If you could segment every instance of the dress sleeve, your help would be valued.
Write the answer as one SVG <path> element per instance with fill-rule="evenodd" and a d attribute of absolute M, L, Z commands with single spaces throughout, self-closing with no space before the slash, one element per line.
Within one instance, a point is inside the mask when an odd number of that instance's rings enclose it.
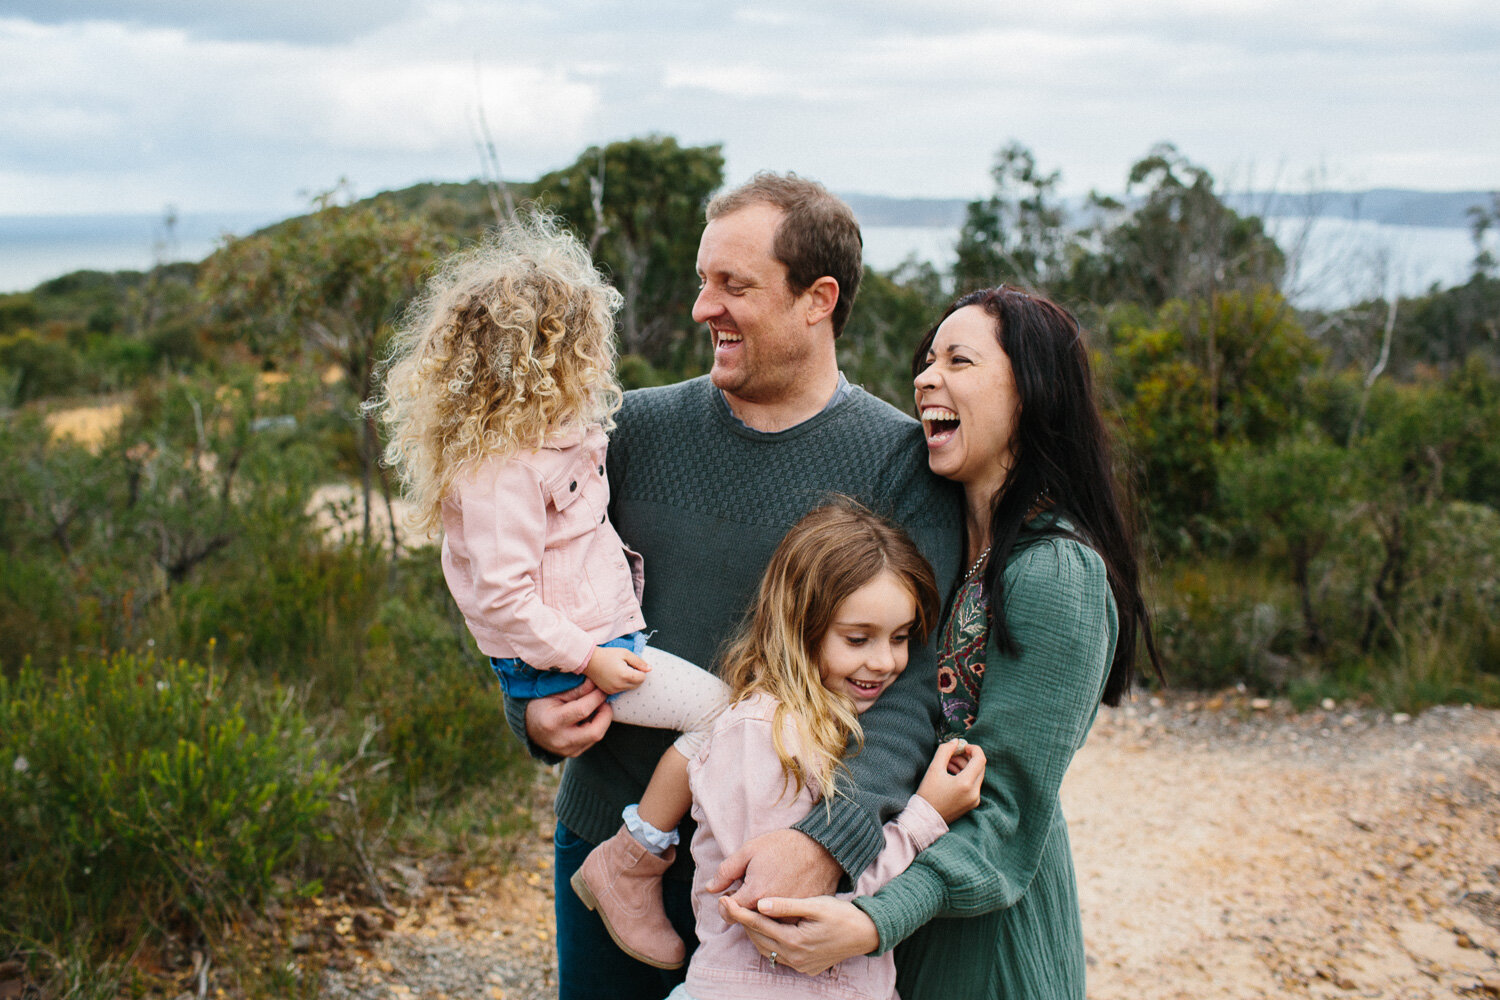
<path fill-rule="evenodd" d="M 463 533 L 471 564 L 474 605 L 485 623 L 504 632 L 519 658 L 538 669 L 580 672 L 593 648 L 589 635 L 556 610 L 543 603 L 540 588 L 540 572 L 545 548 L 548 501 L 541 475 L 524 462 L 511 460 L 484 469 L 481 475 L 458 486 L 463 513 Z"/>
<path fill-rule="evenodd" d="M 883 953 L 935 916 L 967 916 L 1008 908 L 1021 899 L 1037 870 L 1059 806 L 1058 792 L 1067 768 L 1094 721 L 1117 634 L 1116 612 L 1101 557 L 1077 541 L 1055 538 L 1034 544 L 1013 559 L 1005 574 L 1007 622 L 1019 648 L 1015 656 L 1000 653 L 991 634 L 976 721 L 965 738 L 983 748 L 987 761 L 981 803 L 877 894 L 856 901 L 876 923 Z"/>

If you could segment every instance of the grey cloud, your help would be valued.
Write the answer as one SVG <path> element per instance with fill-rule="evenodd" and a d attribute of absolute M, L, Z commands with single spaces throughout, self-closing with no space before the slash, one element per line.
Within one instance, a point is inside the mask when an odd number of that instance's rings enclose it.
<path fill-rule="evenodd" d="M 253 3 L 227 2 L 203 2 L 199 0 L 9 0 L 6 13 L 40 24 L 53 25 L 87 21 L 104 21 L 143 27 L 180 29 L 196 37 L 231 40 L 326 43 L 350 40 L 397 20 L 414 10 L 416 0 L 259 0 Z"/>

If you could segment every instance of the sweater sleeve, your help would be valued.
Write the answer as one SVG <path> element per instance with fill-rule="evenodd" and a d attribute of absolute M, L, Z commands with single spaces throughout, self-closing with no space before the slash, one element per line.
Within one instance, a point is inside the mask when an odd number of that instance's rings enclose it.
<path fill-rule="evenodd" d="M 812 810 L 794 827 L 823 845 L 853 881 L 872 863 L 885 844 L 881 822 L 903 806 L 929 761 L 936 743 L 933 709 L 935 688 L 932 650 L 926 645 L 911 650 L 912 661 L 904 672 L 860 718 L 865 746 L 846 761 L 847 774 L 841 774 L 837 792 L 830 804 Z"/>
<path fill-rule="evenodd" d="M 1115 609 L 1101 558 L 1076 541 L 1055 538 L 1032 545 L 1013 559 L 1005 574 L 1007 621 L 1020 651 L 1012 657 L 999 652 L 991 634 L 976 721 L 966 736 L 985 750 L 987 765 L 981 804 L 877 894 L 855 901 L 873 918 L 883 953 L 935 916 L 966 916 L 1007 908 L 1021 899 L 1037 870 L 1059 806 L 1058 792 L 1073 755 L 1082 744 L 1096 714 L 1116 635 Z"/>
<path fill-rule="evenodd" d="M 548 751 L 530 739 L 526 729 L 525 714 L 531 699 L 504 696 L 504 708 L 507 725 L 526 749 L 530 756 L 549 765 L 554 765 L 562 762 L 564 758 Z"/>

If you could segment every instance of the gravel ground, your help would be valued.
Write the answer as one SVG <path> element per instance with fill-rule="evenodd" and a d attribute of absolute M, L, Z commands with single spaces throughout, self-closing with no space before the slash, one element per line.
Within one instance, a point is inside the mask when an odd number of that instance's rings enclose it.
<path fill-rule="evenodd" d="M 1413 719 L 1339 705 L 1295 715 L 1284 705 L 1230 695 L 1145 700 L 1103 713 L 1064 786 L 1089 951 L 1090 996 L 1096 1000 L 1277 997 L 1500 998 L 1500 711 L 1438 708 Z M 329 932 L 343 943 L 325 975 L 323 994 L 337 1000 L 471 998 L 510 1000 L 554 998 L 549 822 L 541 822 L 508 871 L 477 871 L 452 885 L 439 874 L 408 868 L 401 877 L 422 892 L 420 902 L 382 920 L 343 916 Z"/>

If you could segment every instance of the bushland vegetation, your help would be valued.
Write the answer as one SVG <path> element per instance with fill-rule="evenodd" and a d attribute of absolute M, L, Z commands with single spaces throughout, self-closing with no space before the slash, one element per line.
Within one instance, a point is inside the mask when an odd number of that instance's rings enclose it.
<path fill-rule="evenodd" d="M 528 183 L 427 184 L 358 201 L 345 187 L 319 196 L 308 214 L 226 244 L 205 261 L 122 274 L 70 273 L 0 302 L 0 959 L 20 959 L 58 995 L 176 994 L 198 955 L 218 954 L 243 993 L 315 993 L 304 959 L 233 966 L 235 930 L 295 899 L 335 892 L 381 907 L 400 901 L 392 861 L 406 855 L 492 856 L 525 816 L 535 769 L 503 725 L 499 697 L 446 594 L 432 541 L 406 532 L 379 456 L 378 428 L 363 416 L 391 325 L 439 254 L 476 240 L 515 204 L 540 203 L 577 228 L 626 296 L 619 333 L 626 386 L 666 383 L 706 370 L 706 340 L 689 318 L 703 205 L 722 180 L 722 151 L 651 136 L 584 150 L 573 166 Z M 1081 213 L 1056 198 L 1059 176 L 1016 143 L 996 153 L 993 193 L 969 206 L 951 274 L 917 261 L 867 275 L 839 351 L 850 379 L 908 409 L 910 347 L 956 291 L 1003 282 L 1047 292 L 1084 318 L 1128 474 L 1136 482 L 1170 684 L 1186 688 L 1239 686 L 1300 701 L 1350 697 L 1410 711 L 1441 700 L 1500 704 L 1500 301 L 1489 243 L 1500 205 L 1476 210 L 1474 275 L 1463 285 L 1324 311 L 1296 310 L 1282 294 L 1290 261 L 1257 218 L 1232 211 L 1210 175 L 1169 145 L 1150 150 L 1130 171 L 1123 200 L 1095 196 Z M 119 416 L 80 439 L 68 435 L 60 413 L 105 399 Z M 314 502 L 328 481 L 357 484 L 347 503 Z"/>

